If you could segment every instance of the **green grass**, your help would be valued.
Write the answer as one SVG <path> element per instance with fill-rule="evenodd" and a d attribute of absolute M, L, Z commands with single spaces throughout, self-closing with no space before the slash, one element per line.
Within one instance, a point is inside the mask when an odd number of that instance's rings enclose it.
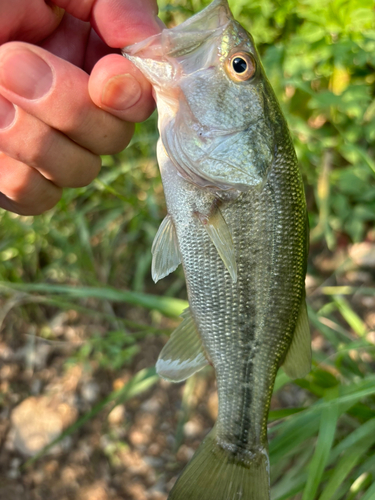
<path fill-rule="evenodd" d="M 18 308 L 30 321 L 38 324 L 38 334 L 45 332 L 51 310 L 73 310 L 96 319 L 107 327 L 107 335 L 93 333 L 93 338 L 72 356 L 70 363 L 84 363 L 88 358 L 118 369 L 130 363 L 141 338 L 166 333 L 159 320 L 164 317 L 176 318 L 187 305 L 181 269 L 155 286 L 150 279 L 151 245 L 159 224 L 165 214 L 165 203 L 155 157 L 156 115 L 137 128 L 131 147 L 119 155 L 103 158 L 103 168 L 97 180 L 85 189 L 67 190 L 58 206 L 40 217 L 23 217 L 5 212 L 0 213 L 0 294 L 4 302 L 1 320 L 13 308 Z M 349 244 L 375 238 L 373 227 L 375 216 L 375 25 L 372 1 L 366 0 L 289 0 L 282 2 L 271 0 L 231 0 L 235 16 L 253 33 L 269 77 L 279 98 L 293 135 L 305 183 L 309 209 L 313 257 L 345 248 Z M 346 272 L 351 262 L 337 268 L 333 276 L 321 276 L 312 258 L 309 262 L 309 273 L 323 283 L 308 300 L 310 320 L 314 336 L 324 338 L 324 350 L 314 350 L 313 371 L 304 379 L 292 383 L 305 392 L 302 406 L 271 410 L 270 445 L 272 487 L 272 499 L 333 500 L 372 500 L 375 496 L 375 347 L 368 339 L 369 328 L 353 298 L 374 296 L 373 283 L 365 287 L 346 283 Z M 122 389 L 111 394 L 64 432 L 60 439 L 75 432 L 96 414 L 151 387 L 158 380 L 151 369 L 139 373 Z M 177 24 L 207 3 L 200 0 L 160 0 L 161 18 L 168 23 Z M 194 382 L 189 382 L 183 399 L 177 438 L 181 442 L 181 429 L 190 411 L 189 402 Z M 144 321 L 130 319 L 126 313 L 115 311 L 118 305 L 139 309 L 148 319 Z M 276 382 L 275 395 L 291 383 L 281 369 Z"/>

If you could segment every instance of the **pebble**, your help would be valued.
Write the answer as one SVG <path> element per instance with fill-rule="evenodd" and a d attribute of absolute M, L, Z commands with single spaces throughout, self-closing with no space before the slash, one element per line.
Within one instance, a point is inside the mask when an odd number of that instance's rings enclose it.
<path fill-rule="evenodd" d="M 370 268 L 375 269 L 375 244 L 368 242 L 357 243 L 352 245 L 349 249 L 349 255 L 353 260 L 359 267 L 366 267 Z"/>
<path fill-rule="evenodd" d="M 163 467 L 164 463 L 164 460 L 158 457 L 150 456 L 146 456 L 144 457 L 143 458 L 144 462 L 151 467 L 155 468 L 159 468 Z"/>
<path fill-rule="evenodd" d="M 82 397 L 86 402 L 90 403 L 94 403 L 98 398 L 100 393 L 100 389 L 99 384 L 94 381 L 90 380 L 82 384 L 80 392 L 81 392 Z"/>
<path fill-rule="evenodd" d="M 144 411 L 151 413 L 157 413 L 160 409 L 160 402 L 157 398 L 153 397 L 154 398 L 151 398 L 142 403 L 141 408 Z"/>
<path fill-rule="evenodd" d="M 118 405 L 109 413 L 108 418 L 108 422 L 113 425 L 117 425 L 121 424 L 125 421 L 126 415 L 125 405 Z"/>
<path fill-rule="evenodd" d="M 42 448 L 50 443 L 61 434 L 64 428 L 74 421 L 76 417 L 76 410 L 65 403 L 57 404 L 51 404 L 50 398 L 43 396 L 35 397 L 33 396 L 26 399 L 12 410 L 11 417 L 11 427 L 8 438 L 8 449 L 14 448 L 26 456 L 32 456 L 38 453 Z M 58 446 L 49 452 L 58 452 L 62 447 Z"/>
<path fill-rule="evenodd" d="M 104 485 L 101 484 L 97 482 L 90 486 L 83 489 L 82 493 L 80 495 L 80 499 L 83 500 L 108 500 L 108 495 L 104 486 Z"/>
<path fill-rule="evenodd" d="M 198 436 L 201 432 L 202 431 L 202 427 L 199 422 L 195 421 L 196 420 L 192 420 L 185 423 L 183 428 L 184 432 L 184 435 L 189 438 L 193 438 Z"/>

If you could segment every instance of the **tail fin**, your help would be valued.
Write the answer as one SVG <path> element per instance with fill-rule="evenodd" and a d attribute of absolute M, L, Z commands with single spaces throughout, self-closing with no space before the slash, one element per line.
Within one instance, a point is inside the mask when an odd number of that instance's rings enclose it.
<path fill-rule="evenodd" d="M 266 449 L 259 450 L 253 454 L 241 454 L 225 449 L 219 445 L 215 436 L 214 428 L 205 439 L 178 479 L 171 491 L 168 500 L 270 500 L 269 485 L 269 459 Z"/>

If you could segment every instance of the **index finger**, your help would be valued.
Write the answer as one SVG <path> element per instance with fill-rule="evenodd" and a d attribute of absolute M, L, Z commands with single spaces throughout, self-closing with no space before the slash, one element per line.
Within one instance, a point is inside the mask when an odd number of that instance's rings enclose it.
<path fill-rule="evenodd" d="M 64 9 L 75 17 L 85 21 L 89 21 L 94 28 L 106 44 L 114 48 L 121 48 L 136 42 L 161 31 L 163 25 L 157 17 L 158 9 L 156 0 L 89 0 L 78 2 L 75 0 L 53 0 L 54 4 Z"/>

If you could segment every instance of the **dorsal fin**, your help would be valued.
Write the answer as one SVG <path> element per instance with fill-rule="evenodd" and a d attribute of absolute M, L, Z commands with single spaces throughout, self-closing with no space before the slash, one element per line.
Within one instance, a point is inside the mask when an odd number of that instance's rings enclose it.
<path fill-rule="evenodd" d="M 284 370 L 289 377 L 294 378 L 303 378 L 311 371 L 311 341 L 310 330 L 308 321 L 308 317 L 305 299 L 303 297 L 298 317 L 292 342 L 286 355 L 283 365 Z"/>
<path fill-rule="evenodd" d="M 210 214 L 206 216 L 199 213 L 197 215 L 199 219 L 202 223 L 218 252 L 234 283 L 237 283 L 237 266 L 234 246 L 230 230 L 218 206 L 214 206 Z"/>
<path fill-rule="evenodd" d="M 155 283 L 175 270 L 181 262 L 178 246 L 176 231 L 172 220 L 169 213 L 162 222 L 154 239 L 151 251 L 153 256 L 152 259 L 152 277 Z"/>
<path fill-rule="evenodd" d="M 208 364 L 200 336 L 197 330 L 189 308 L 183 312 L 182 316 L 183 320 L 173 333 L 167 343 L 162 350 L 156 364 L 156 371 L 161 377 L 174 382 L 180 382 L 186 379 L 201 369 Z"/>

